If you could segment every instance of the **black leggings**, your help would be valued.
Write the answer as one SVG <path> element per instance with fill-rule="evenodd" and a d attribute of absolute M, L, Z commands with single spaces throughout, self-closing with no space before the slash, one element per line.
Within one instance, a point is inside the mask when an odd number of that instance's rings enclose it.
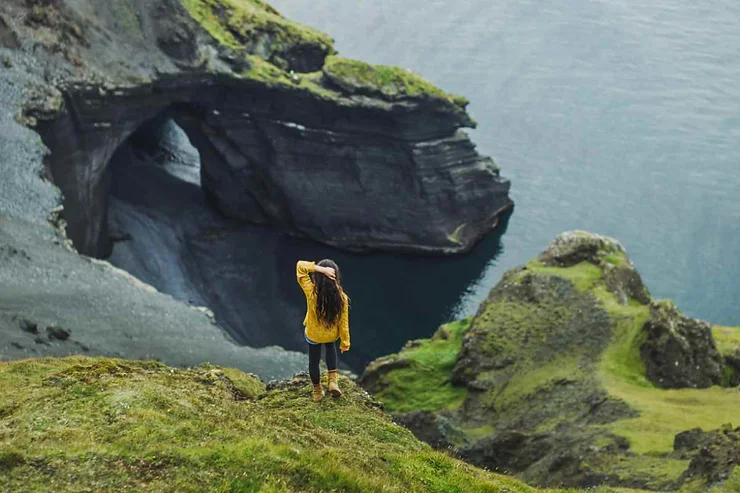
<path fill-rule="evenodd" d="M 337 355 L 335 343 L 325 343 L 323 344 L 309 344 L 309 373 L 313 384 L 318 384 L 320 381 L 320 372 L 319 365 L 321 358 L 322 347 L 325 347 L 325 358 L 328 370 L 333 370 L 337 369 Z"/>

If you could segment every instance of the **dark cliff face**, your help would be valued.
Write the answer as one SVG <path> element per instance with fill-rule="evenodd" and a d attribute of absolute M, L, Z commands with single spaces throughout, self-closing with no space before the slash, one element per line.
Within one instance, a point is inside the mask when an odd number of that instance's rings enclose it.
<path fill-rule="evenodd" d="M 149 255 L 148 245 L 126 249 L 127 228 L 119 222 L 126 212 L 110 193 L 115 187 L 112 160 L 131 149 L 131 136 L 150 133 L 154 149 L 167 144 L 156 135 L 157 122 L 173 120 L 184 130 L 200 156 L 200 184 L 207 199 L 207 214 L 194 202 L 177 213 L 198 212 L 243 226 L 246 221 L 351 250 L 381 249 L 439 253 L 463 252 L 495 225 L 500 212 L 512 206 L 507 194 L 509 185 L 490 159 L 478 155 L 462 128 L 475 126 L 465 110 L 466 100 L 444 92 L 404 69 L 372 66 L 336 56 L 330 36 L 286 20 L 262 1 L 200 0 L 122 0 L 114 2 L 83 0 L 6 0 L 0 3 L 0 186 L 0 332 L 0 359 L 67 354 L 82 350 L 94 354 L 161 359 L 171 364 L 189 364 L 203 360 L 240 367 L 267 377 L 284 376 L 303 364 L 303 355 L 274 349 L 255 350 L 233 346 L 204 314 L 180 304 L 108 265 L 75 253 L 105 258 L 117 241 L 127 255 Z M 209 262 L 185 264 L 180 292 L 147 281 L 182 301 L 219 308 L 201 295 L 198 273 L 227 257 L 234 238 L 223 242 L 216 234 L 195 250 Z M 20 327 L 24 319 L 72 331 L 67 341 L 49 341 Z M 158 193 L 151 179 L 143 187 L 129 179 L 130 193 Z M 283 288 L 283 276 L 259 293 L 263 297 Z M 161 199 L 191 188 L 174 187 L 161 192 Z M 161 241 L 167 235 L 154 226 L 147 231 Z M 114 252 L 111 261 L 123 267 L 141 264 L 121 261 Z M 206 269 L 206 277 L 223 275 L 223 269 Z M 156 265 L 159 258 L 151 254 L 144 266 Z M 170 261 L 181 260 L 176 243 Z M 300 314 L 285 309 L 287 317 L 299 320 Z M 221 305 L 233 306 L 230 299 L 219 298 Z M 455 293 L 454 282 L 445 289 Z"/>
<path fill-rule="evenodd" d="M 41 125 L 41 133 L 52 152 L 49 162 L 53 178 L 65 194 L 65 215 L 69 223 L 69 234 L 81 252 L 102 257 L 110 251 L 105 225 L 110 174 L 109 163 L 113 153 L 134 131 L 162 113 L 172 117 L 185 131 L 201 155 L 203 185 L 221 213 L 230 218 L 258 224 L 269 224 L 291 233 L 352 250 L 383 249 L 438 252 L 467 250 L 479 236 L 495 225 L 498 215 L 511 204 L 507 196 L 508 182 L 500 178 L 490 159 L 480 157 L 465 134 L 452 128 L 433 128 L 421 113 L 403 124 L 381 110 L 339 107 L 330 102 L 312 100 L 304 94 L 263 87 L 247 80 L 228 86 L 222 76 L 205 75 L 163 80 L 148 86 L 100 94 L 98 90 L 70 89 L 66 100 L 67 114 Z M 405 124 L 428 137 L 401 135 L 395 131 Z"/>
<path fill-rule="evenodd" d="M 232 6 L 215 21 L 172 0 L 153 2 L 124 2 L 132 23 L 122 23 L 119 5 L 95 5 L 92 19 L 88 2 L 57 1 L 31 10 L 46 13 L 19 33 L 32 36 L 45 29 L 64 29 L 76 35 L 58 38 L 74 68 L 56 78 L 58 112 L 34 113 L 39 105 L 29 107 L 26 112 L 39 121 L 38 129 L 51 152 L 48 163 L 54 182 L 62 189 L 69 235 L 81 253 L 105 257 L 110 251 L 106 222 L 111 156 L 134 131 L 162 114 L 174 119 L 184 130 L 201 155 L 203 186 L 222 215 L 242 221 L 273 226 L 283 231 L 349 250 L 397 250 L 415 252 L 450 253 L 466 251 L 497 224 L 499 215 L 513 204 L 508 197 L 509 184 L 490 158 L 480 156 L 461 127 L 475 125 L 463 108 L 468 102 L 445 93 L 412 74 L 390 67 L 374 67 L 332 56 L 331 39 L 320 33 L 294 27 L 271 9 L 234 27 Z"/>

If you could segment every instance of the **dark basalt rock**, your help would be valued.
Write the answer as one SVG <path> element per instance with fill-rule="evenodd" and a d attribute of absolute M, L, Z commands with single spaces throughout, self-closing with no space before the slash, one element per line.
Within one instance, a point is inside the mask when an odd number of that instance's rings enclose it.
<path fill-rule="evenodd" d="M 3 17 L 5 16 L 0 15 L 0 47 L 12 49 L 16 49 L 20 47 L 20 44 L 17 36 L 14 31 L 11 27 L 10 23 Z"/>
<path fill-rule="evenodd" d="M 725 355 L 724 358 L 724 366 L 725 378 L 724 385 L 730 387 L 735 387 L 740 386 L 740 349 L 737 349 L 733 354 Z"/>
<path fill-rule="evenodd" d="M 33 334 L 38 334 L 38 324 L 34 321 L 26 318 L 22 318 L 19 322 L 19 326 L 22 331 L 27 332 Z"/>
<path fill-rule="evenodd" d="M 62 328 L 58 327 L 54 325 L 51 325 L 46 327 L 47 336 L 50 340 L 55 339 L 53 340 L 66 341 L 70 336 L 70 332 Z"/>
<path fill-rule="evenodd" d="M 688 318 L 681 314 L 671 301 L 656 301 L 651 304 L 651 315 L 644 327 L 647 338 L 640 348 L 640 353 L 645 364 L 647 378 L 656 385 L 665 388 L 705 388 L 722 383 L 722 359 L 718 352 L 708 323 Z"/>
<path fill-rule="evenodd" d="M 723 481 L 729 478 L 733 470 L 740 462 L 740 427 L 733 429 L 731 424 L 727 424 L 720 429 L 709 432 L 703 432 L 699 430 L 693 430 L 677 435 L 674 447 L 690 448 L 696 450 L 696 455 L 691 461 L 689 467 L 682 477 L 682 482 L 700 478 L 711 484 Z M 681 436 L 688 432 L 691 436 Z"/>
<path fill-rule="evenodd" d="M 110 177 L 108 163 L 114 150 L 142 124 L 165 112 L 184 129 L 201 155 L 203 187 L 221 212 L 228 217 L 256 224 L 269 224 L 287 232 L 351 250 L 383 249 L 449 253 L 466 250 L 497 222 L 498 215 L 512 204 L 506 195 L 509 187 L 490 159 L 480 157 L 466 135 L 447 123 L 439 127 L 427 121 L 424 113 L 401 120 L 386 111 L 346 108 L 297 94 L 209 75 L 163 79 L 149 86 L 100 94 L 97 89 L 68 89 L 67 98 L 68 113 L 39 127 L 46 143 L 52 150 L 49 169 L 65 195 L 65 212 L 70 236 L 81 253 L 104 257 L 110 249 L 106 231 L 107 193 Z M 399 127 L 427 134 L 405 137 L 397 132 Z"/>
<path fill-rule="evenodd" d="M 111 251 L 106 222 L 111 156 L 133 133 L 153 119 L 167 116 L 184 129 L 202 157 L 202 185 L 219 211 L 229 218 L 256 224 L 268 224 L 288 233 L 353 251 L 389 250 L 451 254 L 466 251 L 498 223 L 499 216 L 513 205 L 508 196 L 509 184 L 491 158 L 480 156 L 462 128 L 475 126 L 460 100 L 447 97 L 442 92 L 396 95 L 392 98 L 336 84 L 342 74 L 330 78 L 320 72 L 328 55 L 335 53 L 327 35 L 304 39 L 261 27 L 239 30 L 225 22 L 224 27 L 244 49 L 235 50 L 218 42 L 203 30 L 178 0 L 133 3 L 120 13 L 114 4 L 96 4 L 94 20 L 82 2 L 57 1 L 28 15 L 24 36 L 49 35 L 49 43 L 57 47 L 66 63 L 64 70 L 55 70 L 61 60 L 49 61 L 51 85 L 30 98 L 19 119 L 36 126 L 51 154 L 46 162 L 50 176 L 63 193 L 67 232 L 80 253 L 103 258 Z"/>
<path fill-rule="evenodd" d="M 680 433 L 675 436 L 673 446 L 674 451 L 683 454 L 687 452 L 694 452 L 703 448 L 711 443 L 713 439 L 713 434 L 706 432 L 699 428 L 695 428 Z"/>

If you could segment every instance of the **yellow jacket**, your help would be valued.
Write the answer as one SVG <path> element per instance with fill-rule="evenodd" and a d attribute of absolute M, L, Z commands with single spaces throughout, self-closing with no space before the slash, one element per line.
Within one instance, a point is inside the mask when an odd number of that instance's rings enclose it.
<path fill-rule="evenodd" d="M 307 312 L 303 322 L 305 329 L 306 336 L 311 340 L 318 343 L 331 343 L 341 337 L 341 342 L 340 347 L 341 351 L 348 351 L 350 347 L 349 318 L 349 300 L 345 293 L 341 292 L 345 302 L 342 313 L 333 326 L 327 326 L 318 320 L 316 312 L 316 300 L 314 292 L 314 284 L 309 275 L 310 273 L 315 272 L 316 266 L 314 262 L 302 261 L 298 261 L 296 267 L 297 280 L 303 291 L 306 297 L 307 303 Z"/>

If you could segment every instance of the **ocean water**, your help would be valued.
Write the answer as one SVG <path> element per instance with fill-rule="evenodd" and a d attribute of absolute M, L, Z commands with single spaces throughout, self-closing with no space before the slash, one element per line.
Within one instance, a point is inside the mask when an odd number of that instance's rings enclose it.
<path fill-rule="evenodd" d="M 516 209 L 507 224 L 466 256 L 447 258 L 349 254 L 309 242 L 286 237 L 273 230 L 221 221 L 207 206 L 197 183 L 185 178 L 196 163 L 151 171 L 141 165 L 125 167 L 114 190 L 114 218 L 122 232 L 132 232 L 133 241 L 118 243 L 112 261 L 162 290 L 189 303 L 210 305 L 224 330 L 238 343 L 255 346 L 279 345 L 289 349 L 306 350 L 300 327 L 306 303 L 294 277 L 295 260 L 332 257 L 342 266 L 345 287 L 352 298 L 352 350 L 340 359 L 359 373 L 368 361 L 399 349 L 407 340 L 430 336 L 442 322 L 473 314 L 504 271 L 529 261 L 563 230 L 584 229 L 616 237 L 624 244 L 654 296 L 674 299 L 685 313 L 717 324 L 740 326 L 740 3 L 730 0 L 711 2 L 609 0 L 587 1 L 377 0 L 270 0 L 284 15 L 331 33 L 342 56 L 410 68 L 449 91 L 465 95 L 480 126 L 471 133 L 481 152 L 493 156 L 511 180 Z M 139 185 L 147 179 L 155 190 L 172 190 L 172 195 L 152 193 L 149 202 Z M 184 134 L 180 135 L 171 142 L 192 157 Z"/>
<path fill-rule="evenodd" d="M 516 208 L 501 242 L 501 250 L 464 289 L 454 310 L 459 314 L 471 314 L 505 270 L 520 265 L 542 250 L 557 233 L 572 229 L 585 229 L 618 238 L 625 246 L 655 297 L 673 298 L 685 313 L 719 324 L 740 326 L 740 3 L 733 0 L 687 2 L 680 0 L 459 0 L 452 2 L 437 0 L 271 0 L 272 4 L 287 17 L 331 33 L 342 56 L 410 68 L 451 92 L 463 94 L 471 100 L 469 110 L 480 126 L 471 133 L 481 152 L 493 156 L 511 180 Z"/>

